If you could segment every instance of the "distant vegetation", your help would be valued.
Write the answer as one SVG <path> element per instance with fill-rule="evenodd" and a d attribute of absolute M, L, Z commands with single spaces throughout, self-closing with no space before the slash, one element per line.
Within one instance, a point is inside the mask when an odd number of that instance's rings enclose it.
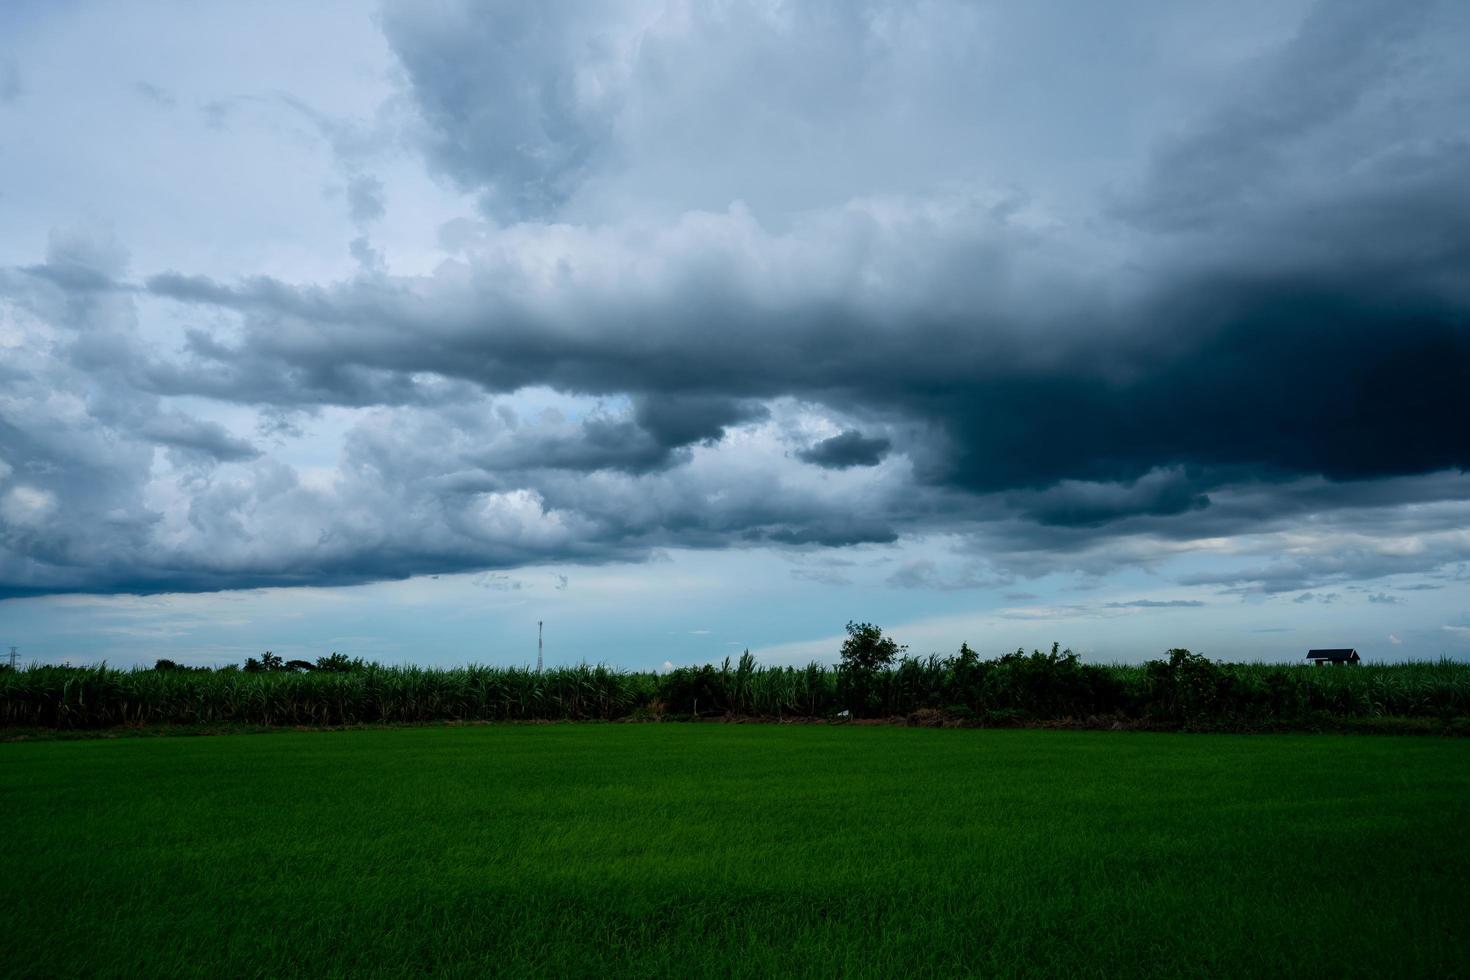
<path fill-rule="evenodd" d="M 335 654 L 314 661 L 286 660 L 269 652 L 239 668 L 189 668 L 161 659 L 153 669 L 45 666 L 0 671 L 0 725 L 85 729 L 158 724 L 319 725 L 443 721 L 774 719 L 904 719 L 912 723 L 1000 726 L 1045 723 L 1133 727 L 1229 729 L 1336 727 L 1347 721 L 1401 718 L 1428 720 L 1441 730 L 1470 730 L 1470 664 L 1447 661 L 1340 667 L 1222 663 L 1179 648 L 1142 665 L 1094 665 L 1067 650 L 1021 651 L 986 660 L 966 644 L 953 656 L 914 657 L 871 624 L 851 624 L 836 667 L 814 662 L 803 668 L 759 666 L 748 652 L 734 663 L 679 668 L 662 674 L 586 665 L 548 669 L 478 666 L 446 669 L 380 665 Z"/>

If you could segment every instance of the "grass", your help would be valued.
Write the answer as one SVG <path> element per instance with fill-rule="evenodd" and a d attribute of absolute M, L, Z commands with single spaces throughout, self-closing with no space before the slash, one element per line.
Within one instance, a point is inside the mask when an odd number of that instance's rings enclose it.
<path fill-rule="evenodd" d="M 0 743 L 0 807 L 6 816 L 0 895 L 0 960 L 8 976 L 612 976 L 1178 975 L 1465 976 L 1470 959 L 1470 740 L 1357 736 L 1255 736 L 752 725 L 549 725 L 406 728 L 228 737 Z"/>

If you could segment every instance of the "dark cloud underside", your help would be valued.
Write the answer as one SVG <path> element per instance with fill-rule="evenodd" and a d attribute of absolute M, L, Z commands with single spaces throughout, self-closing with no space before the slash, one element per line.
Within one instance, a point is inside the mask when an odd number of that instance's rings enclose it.
<path fill-rule="evenodd" d="M 798 459 L 826 468 L 841 469 L 857 466 L 875 466 L 881 461 L 891 447 L 891 441 L 882 437 L 866 437 L 858 430 L 846 430 L 838 435 L 822 440 L 808 449 L 798 452 Z"/>

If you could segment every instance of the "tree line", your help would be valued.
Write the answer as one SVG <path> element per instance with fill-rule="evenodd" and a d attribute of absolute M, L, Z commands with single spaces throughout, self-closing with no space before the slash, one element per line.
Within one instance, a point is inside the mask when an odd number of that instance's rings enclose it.
<path fill-rule="evenodd" d="M 814 662 L 803 667 L 760 665 L 748 651 L 738 659 L 653 673 L 582 664 L 544 670 L 474 665 L 454 668 L 387 666 L 335 653 L 312 661 L 286 660 L 270 651 L 240 667 L 196 668 L 161 659 L 151 670 L 36 665 L 20 670 L 0 669 L 0 725 L 71 728 L 161 724 L 246 725 L 343 725 L 391 722 L 573 720 L 694 720 L 738 718 L 830 720 L 899 719 L 918 724 L 1003 725 L 1065 723 L 1099 726 L 1232 729 L 1331 727 L 1348 719 L 1428 719 L 1437 730 L 1470 731 L 1470 665 L 1449 660 L 1342 668 L 1216 661 L 1182 648 L 1141 664 L 1092 664 L 1055 644 L 1050 649 L 983 657 L 966 643 L 954 655 L 916 657 L 872 623 L 850 623 L 835 665 Z"/>

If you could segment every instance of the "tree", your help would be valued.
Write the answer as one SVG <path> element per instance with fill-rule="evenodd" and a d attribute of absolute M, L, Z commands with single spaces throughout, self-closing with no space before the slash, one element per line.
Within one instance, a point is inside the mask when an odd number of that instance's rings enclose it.
<path fill-rule="evenodd" d="M 279 656 L 270 651 L 266 651 L 259 660 L 253 658 L 247 658 L 243 669 L 248 672 L 268 672 L 280 671 L 284 669 L 283 659 Z"/>
<path fill-rule="evenodd" d="M 367 666 L 361 658 L 350 658 L 343 654 L 334 651 L 330 656 L 318 657 L 314 668 L 318 671 L 340 673 L 365 670 Z"/>
<path fill-rule="evenodd" d="M 881 629 L 873 624 L 848 622 L 846 626 L 848 637 L 841 648 L 839 669 L 870 675 L 891 666 L 897 658 L 907 647 L 884 635 Z"/>
<path fill-rule="evenodd" d="M 888 669 L 907 647 L 884 635 L 881 629 L 873 624 L 849 622 L 846 626 L 848 637 L 841 648 L 838 669 L 839 694 L 854 717 L 871 716 L 882 712 L 884 706 L 878 683 L 878 672 Z"/>

